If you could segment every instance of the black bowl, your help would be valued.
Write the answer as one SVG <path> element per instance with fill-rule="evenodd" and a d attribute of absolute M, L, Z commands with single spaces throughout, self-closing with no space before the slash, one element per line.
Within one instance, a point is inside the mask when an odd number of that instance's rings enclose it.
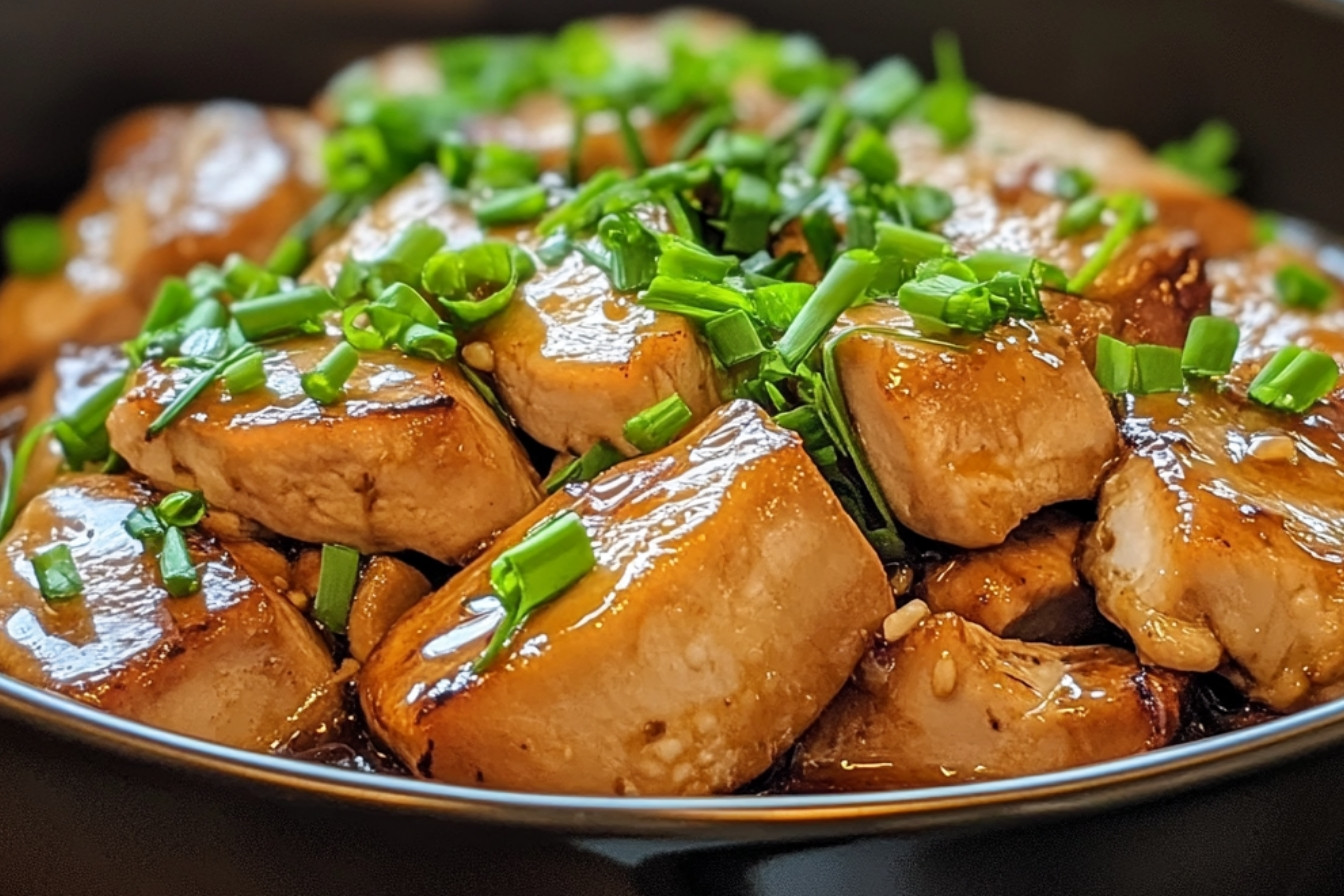
<path fill-rule="evenodd" d="M 12 681 L 0 679 L 0 768 L 9 770 L 0 797 L 0 893 L 16 896 L 201 896 L 435 894 L 953 894 L 1344 893 L 1344 702 L 1244 730 L 1107 764 L 1018 780 L 895 793 L 667 800 L 553 797 L 466 789 L 353 772 L 231 750 L 129 723 Z M 817 31 L 828 45 L 867 61 L 896 50 L 923 60 L 931 28 L 947 24 L 960 31 L 972 75 L 993 90 L 1061 105 L 1156 141 L 1188 132 L 1207 115 L 1222 115 L 1243 130 L 1248 199 L 1344 230 L 1336 160 L 1344 143 L 1344 20 L 1336 3 L 1294 4 L 1272 0 L 986 3 L 973 0 L 913 0 L 898 6 L 840 0 L 827 6 L 742 0 L 726 5 L 770 26 Z M 53 207 L 78 184 L 88 140 L 96 127 L 133 104 L 230 94 L 268 101 L 304 102 L 338 64 L 392 40 L 481 29 L 551 28 L 574 16 L 611 10 L 591 0 L 542 6 L 519 0 L 432 6 L 420 0 L 239 0 L 230 4 L 150 0 L 131 5 L 62 0 L 30 5 L 8 0 L 0 9 L 0 217 L 34 205 Z"/>

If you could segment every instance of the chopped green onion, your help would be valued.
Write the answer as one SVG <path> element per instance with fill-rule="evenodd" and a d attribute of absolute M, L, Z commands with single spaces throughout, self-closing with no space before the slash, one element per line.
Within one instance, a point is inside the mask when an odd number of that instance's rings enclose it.
<path fill-rule="evenodd" d="M 1182 352 L 1181 365 L 1183 372 L 1189 376 L 1212 377 L 1226 375 L 1231 369 L 1240 338 L 1238 325 L 1232 320 L 1207 315 L 1194 318 L 1191 322 Z"/>
<path fill-rule="evenodd" d="M 200 491 L 184 491 L 172 492 L 160 500 L 155 509 L 158 516 L 165 526 L 171 526 L 183 528 L 193 526 L 200 522 L 206 511 L 206 505 L 203 495 Z"/>
<path fill-rule="evenodd" d="M 835 102 L 827 108 L 817 127 L 803 163 L 804 170 L 815 179 L 823 176 L 840 150 L 846 127 L 850 120 L 850 112 L 843 103 Z"/>
<path fill-rule="evenodd" d="M 925 88 L 923 102 L 923 118 L 938 132 L 945 148 L 962 144 L 974 132 L 974 122 L 971 112 L 971 104 L 974 93 L 974 86 L 965 78 L 959 44 L 956 37 L 949 31 L 935 33 L 933 47 L 937 80 Z"/>
<path fill-rule="evenodd" d="M 436 160 L 440 171 L 449 185 L 459 189 L 466 187 L 471 176 L 475 160 L 475 148 L 464 139 L 460 132 L 452 131 L 440 138 L 436 153 Z"/>
<path fill-rule="evenodd" d="M 819 270 L 824 271 L 828 269 L 838 249 L 840 242 L 840 234 L 828 210 L 824 208 L 814 208 L 801 219 L 801 229 L 809 250 Z"/>
<path fill-rule="evenodd" d="M 944 257 L 952 257 L 953 251 L 950 242 L 940 235 L 884 221 L 876 224 L 874 252 L 882 263 L 873 284 L 874 291 L 880 294 L 893 292 L 903 282 L 914 276 L 915 268 L 924 261 Z"/>
<path fill-rule="evenodd" d="M 611 169 L 604 169 L 592 177 L 569 200 L 553 209 L 537 223 L 537 232 L 542 235 L 549 235 L 563 228 L 573 232 L 581 231 L 586 222 L 594 222 L 600 215 L 600 208 L 595 208 L 598 199 L 609 190 L 626 182 L 621 173 Z"/>
<path fill-rule="evenodd" d="M 344 392 L 345 383 L 358 365 L 359 355 L 357 349 L 345 342 L 340 342 L 320 361 L 317 367 L 301 376 L 301 385 L 305 394 L 321 405 L 330 405 L 339 400 Z"/>
<path fill-rule="evenodd" d="M 306 285 L 270 295 L 241 300 L 233 304 L 231 310 L 233 318 L 247 339 L 254 341 L 281 333 L 310 328 L 324 314 L 338 308 L 337 303 L 329 290 L 319 285 Z"/>
<path fill-rule="evenodd" d="M 728 251 L 742 253 L 751 253 L 763 248 L 769 240 L 769 228 L 774 214 L 777 197 L 769 181 L 741 169 L 735 169 L 728 172 L 722 180 L 727 191 L 727 217 L 722 248 Z"/>
<path fill-rule="evenodd" d="M 305 241 L 295 234 L 286 234 L 276 245 L 268 257 L 265 265 L 267 270 L 280 276 L 298 276 L 310 259 L 309 248 Z"/>
<path fill-rule="evenodd" d="M 1288 263 L 1278 269 L 1274 276 L 1274 286 L 1280 302 L 1286 307 L 1314 311 L 1320 311 L 1334 292 L 1328 280 L 1297 263 Z"/>
<path fill-rule="evenodd" d="M 544 481 L 543 488 L 549 494 L 570 483 L 588 481 L 622 460 L 624 455 L 608 442 L 599 441 L 581 455 L 564 465 Z"/>
<path fill-rule="evenodd" d="M 43 599 L 49 603 L 57 603 L 76 598 L 83 590 L 84 585 L 74 561 L 70 547 L 66 544 L 59 544 L 33 554 L 31 561 Z"/>
<path fill-rule="evenodd" d="M 279 290 L 280 281 L 277 275 L 237 253 L 233 253 L 226 259 L 221 271 L 228 293 L 239 299 L 273 294 Z"/>
<path fill-rule="evenodd" d="M 848 98 L 849 108 L 854 117 L 871 123 L 884 130 L 913 105 L 919 96 L 923 83 L 918 71 L 903 57 L 890 57 L 878 63 L 854 83 Z"/>
<path fill-rule="evenodd" d="M 596 559 L 591 541 L 578 515 L 571 511 L 562 511 L 531 530 L 522 541 L 502 553 L 491 563 L 490 580 L 505 613 L 486 648 L 471 668 L 477 675 L 486 669 L 538 608 L 560 596 L 596 566 Z"/>
<path fill-rule="evenodd" d="M 3 239 L 7 266 L 12 273 L 22 276 L 43 276 L 56 272 L 63 264 L 67 255 L 59 219 L 48 215 L 24 215 L 11 220 L 5 228 Z"/>
<path fill-rule="evenodd" d="M 440 229 L 418 220 L 403 230 L 366 266 L 369 273 L 384 287 L 395 283 L 408 284 L 418 284 L 423 266 L 448 240 Z"/>
<path fill-rule="evenodd" d="M 168 277 L 162 281 L 153 303 L 141 329 L 141 334 L 148 334 L 172 325 L 180 320 L 193 308 L 197 300 L 189 286 L 182 278 Z"/>
<path fill-rule="evenodd" d="M 165 429 L 211 384 L 220 378 L 227 368 L 246 354 L 256 349 L 253 345 L 243 345 L 229 355 L 199 373 L 147 427 L 147 438 L 152 439 L 158 435 Z"/>
<path fill-rule="evenodd" d="M 788 282 L 767 285 L 754 289 L 752 294 L 757 314 L 766 325 L 776 330 L 786 330 L 802 310 L 816 288 L 810 284 Z"/>
<path fill-rule="evenodd" d="M 503 144 L 485 144 L 477 150 L 471 175 L 472 184 L 495 190 L 507 189 L 531 185 L 536 181 L 540 173 L 539 161 L 535 155 Z"/>
<path fill-rule="evenodd" d="M 165 526 L 154 508 L 144 507 L 136 507 L 128 516 L 123 523 L 123 527 L 130 536 L 143 543 L 155 551 L 161 550 L 163 540 L 166 533 Z"/>
<path fill-rule="evenodd" d="M 1256 212 L 1253 222 L 1254 239 L 1257 246 L 1263 246 L 1271 244 L 1278 240 L 1282 226 L 1282 217 L 1275 213 L 1266 211 Z"/>
<path fill-rule="evenodd" d="M 662 250 L 657 260 L 656 275 L 674 278 L 680 278 L 715 283 L 722 281 L 737 264 L 736 259 L 713 254 L 698 244 L 676 236 L 665 234 L 657 237 Z"/>
<path fill-rule="evenodd" d="M 736 117 L 730 105 L 716 105 L 704 111 L 683 130 L 674 145 L 671 158 L 675 160 L 684 160 L 690 157 L 706 143 L 715 132 L 731 125 Z"/>
<path fill-rule="evenodd" d="M 1056 226 L 1056 234 L 1061 237 L 1067 237 L 1081 233 L 1097 225 L 1106 207 L 1106 200 L 1103 196 L 1089 194 L 1079 197 L 1066 206 Z"/>
<path fill-rule="evenodd" d="M 378 129 L 372 126 L 346 127 L 329 136 L 324 142 L 322 151 L 328 186 L 336 192 L 349 195 L 381 187 L 389 179 L 391 160 L 386 142 Z"/>
<path fill-rule="evenodd" d="M 332 289 L 333 295 L 338 304 L 344 305 L 352 300 L 359 294 L 363 287 L 366 274 L 365 267 L 350 257 L 346 257 L 342 264 Z"/>
<path fill-rule="evenodd" d="M 1137 394 L 1149 394 L 1181 391 L 1185 385 L 1182 370 L 1182 350 L 1167 346 L 1142 344 L 1133 347 L 1134 357 L 1135 380 L 1132 390 Z"/>
<path fill-rule="evenodd" d="M 873 249 L 876 242 L 876 235 L 877 211 L 872 206 L 851 204 L 847 215 L 845 243 L 847 249 Z"/>
<path fill-rule="evenodd" d="M 793 368 L 807 357 L 844 312 L 861 298 L 876 276 L 880 266 L 879 256 L 868 250 L 858 249 L 848 251 L 839 256 L 818 285 L 806 304 L 775 346 L 785 364 Z"/>
<path fill-rule="evenodd" d="M 1037 286 L 1058 290 L 1065 289 L 1067 282 L 1067 276 L 1058 266 L 1026 255 L 996 250 L 981 250 L 961 260 L 973 273 L 975 277 L 981 280 L 988 280 L 1001 273 L 1007 273 L 1031 278 Z"/>
<path fill-rule="evenodd" d="M 427 358 L 441 363 L 449 361 L 456 355 L 458 342 L 453 335 L 433 327 L 414 322 L 401 337 L 400 345 L 407 354 L 417 357 Z"/>
<path fill-rule="evenodd" d="M 897 158 L 883 133 L 870 125 L 865 125 L 852 137 L 845 150 L 845 160 L 847 165 L 857 171 L 867 181 L 880 184 L 894 182 L 899 174 L 899 166 Z"/>
<path fill-rule="evenodd" d="M 413 322 L 428 326 L 437 326 L 440 321 L 438 314 L 416 289 L 404 282 L 397 282 L 386 287 L 369 307 L 370 314 L 376 316 L 381 311 L 390 312 L 406 321 L 406 326 Z M 399 335 L 399 331 L 391 335 Z M 385 336 L 390 335 L 384 331 Z"/>
<path fill-rule="evenodd" d="M 706 321 L 720 314 L 739 309 L 746 311 L 752 310 L 752 304 L 746 295 L 727 285 L 719 285 L 690 279 L 656 276 L 647 290 L 640 294 L 639 303 L 647 307 L 678 314 L 695 320 Z"/>
<path fill-rule="evenodd" d="M 630 112 L 628 108 L 622 108 L 617 111 L 618 127 L 625 150 L 626 157 L 632 169 L 637 173 L 647 171 L 648 163 L 639 135 L 630 118 Z"/>
<path fill-rule="evenodd" d="M 469 246 L 460 251 L 439 253 L 427 262 L 421 277 L 426 290 L 439 296 L 438 302 L 460 323 L 469 327 L 503 311 L 511 300 L 519 283 L 535 274 L 535 264 L 526 251 L 504 242 L 488 241 Z M 482 298 L 477 297 L 487 288 L 494 289 Z"/>
<path fill-rule="evenodd" d="M 632 213 L 606 215 L 598 224 L 598 237 L 608 252 L 610 261 L 608 271 L 613 287 L 619 291 L 635 291 L 647 287 L 657 272 L 659 247 L 658 242 Z"/>
<path fill-rule="evenodd" d="M 693 419 L 693 412 L 679 395 L 674 394 L 636 415 L 626 422 L 622 433 L 627 441 L 643 453 L 659 450 L 672 442 Z"/>
<path fill-rule="evenodd" d="M 4 483 L 4 488 L 0 496 L 0 537 L 9 532 L 21 508 L 20 495 L 32 457 L 36 450 L 51 434 L 53 425 L 50 421 L 33 427 L 22 438 L 15 449 Z"/>
<path fill-rule="evenodd" d="M 1075 201 L 1092 192 L 1095 186 L 1095 178 L 1087 171 L 1078 167 L 1066 167 L 1056 171 L 1054 178 L 1054 194 L 1061 199 L 1070 202 Z"/>
<path fill-rule="evenodd" d="M 318 585 L 312 608 L 313 618 L 336 635 L 345 634 L 358 578 L 360 555 L 354 548 L 336 544 L 324 544 L 322 548 Z"/>
<path fill-rule="evenodd" d="M 897 296 L 899 306 L 913 316 L 939 321 L 950 326 L 971 332 L 984 333 L 1007 316 L 1008 302 L 981 285 L 947 274 L 937 274 L 908 281 L 901 286 Z"/>
<path fill-rule="evenodd" d="M 1230 193 L 1237 187 L 1240 177 L 1229 165 L 1237 150 L 1239 139 L 1236 131 L 1224 121 L 1212 120 L 1202 124 L 1188 140 L 1170 142 L 1158 148 L 1157 155 L 1162 161 L 1192 177 L 1214 192 L 1220 194 Z"/>
<path fill-rule="evenodd" d="M 1256 402 L 1276 409 L 1299 414 L 1304 413 L 1335 388 L 1340 376 L 1339 364 L 1328 354 L 1295 346 L 1288 346 L 1278 351 L 1253 380 L 1248 390 L 1249 397 Z"/>
<path fill-rule="evenodd" d="M 1038 285 L 1034 277 L 1005 271 L 1000 271 L 981 283 L 991 294 L 1007 302 L 1007 311 L 1009 315 L 1024 319 L 1036 319 L 1046 316 L 1040 297 Z"/>
<path fill-rule="evenodd" d="M 713 318 L 705 323 L 705 335 L 717 360 L 727 368 L 759 356 L 766 351 L 754 325 L 746 312 L 738 310 Z"/>
<path fill-rule="evenodd" d="M 1136 193 L 1122 193 L 1112 197 L 1108 204 L 1115 212 L 1115 220 L 1092 255 L 1067 284 L 1067 291 L 1077 295 L 1090 286 L 1132 234 L 1146 224 L 1148 212 L 1146 197 Z"/>
<path fill-rule="evenodd" d="M 919 228 L 929 228 L 947 219 L 955 209 L 954 202 L 950 194 L 939 188 L 926 184 L 916 184 L 903 188 L 904 201 L 910 216 L 910 223 Z"/>
<path fill-rule="evenodd" d="M 495 192 L 492 196 L 477 203 L 475 207 L 476 216 L 479 223 L 488 227 L 530 221 L 542 215 L 546 210 L 548 198 L 546 188 L 539 183 L 528 186 L 515 188 Z"/>
<path fill-rule="evenodd" d="M 1097 381 L 1105 391 L 1117 395 L 1129 392 L 1134 386 L 1135 353 L 1133 347 L 1106 334 L 1098 336 L 1096 344 L 1096 357 L 1094 371 Z"/>
<path fill-rule="evenodd" d="M 341 324 L 343 334 L 346 340 L 357 349 L 363 351 L 370 351 L 384 348 L 390 340 L 373 321 L 369 311 L 371 303 L 367 301 L 359 301 L 348 306 L 343 310 Z"/>
<path fill-rule="evenodd" d="M 167 591 L 171 596 L 180 598 L 189 596 L 199 591 L 200 583 L 198 572 L 192 560 L 183 530 L 170 525 L 165 531 L 162 548 L 158 555 L 158 564 L 161 578 Z"/>

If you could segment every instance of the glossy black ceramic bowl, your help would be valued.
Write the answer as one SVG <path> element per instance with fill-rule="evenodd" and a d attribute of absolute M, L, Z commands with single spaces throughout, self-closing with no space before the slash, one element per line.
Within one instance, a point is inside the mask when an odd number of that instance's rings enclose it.
<path fill-rule="evenodd" d="M 558 797 L 464 789 L 239 752 L 126 722 L 12 681 L 0 681 L 0 893 L 4 896 L 175 896 L 512 894 L 910 894 L 1323 894 L 1344 892 L 1344 703 L 1331 704 L 1241 731 L 1097 766 L 1010 781 L 891 793 L 654 800 Z M 922 59 L 929 31 L 946 24 L 960 32 L 973 76 L 992 90 L 1067 107 L 1156 141 L 1187 132 L 1210 114 L 1228 118 L 1243 132 L 1247 198 L 1344 230 L 1344 16 L 1334 3 L 1296 4 L 1273 0 L 988 3 L 971 0 L 895 3 L 836 0 L 824 5 L 743 0 L 725 5 L 771 27 L 811 30 L 833 48 L 867 61 L 894 50 Z M 542 6 L 527 0 L 431 4 L 423 0 L 238 0 L 234 3 L 163 0 L 117 4 L 80 0 L 0 1 L 0 217 L 21 208 L 53 206 L 80 182 L 82 155 L 96 126 L 143 102 L 225 95 L 302 103 L 341 62 L 393 40 L 470 31 L 554 27 L 570 17 L 614 9 L 588 0 Z"/>

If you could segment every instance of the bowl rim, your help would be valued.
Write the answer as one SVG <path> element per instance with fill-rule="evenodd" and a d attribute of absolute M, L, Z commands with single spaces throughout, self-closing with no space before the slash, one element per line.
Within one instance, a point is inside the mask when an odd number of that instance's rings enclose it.
<path fill-rule="evenodd" d="M 641 797 L 556 795 L 494 790 L 356 771 L 275 755 L 251 752 L 150 727 L 0 675 L 0 715 L 107 754 L 260 789 L 270 794 L 456 822 L 532 828 L 571 835 L 625 838 L 675 837 L 679 839 L 737 841 L 757 839 L 796 840 L 1020 822 L 1116 808 L 1207 787 L 1315 753 L 1344 740 L 1344 698 L 1243 729 L 1093 765 L 997 781 L 952 784 L 941 787 L 867 792 L 755 796 Z"/>

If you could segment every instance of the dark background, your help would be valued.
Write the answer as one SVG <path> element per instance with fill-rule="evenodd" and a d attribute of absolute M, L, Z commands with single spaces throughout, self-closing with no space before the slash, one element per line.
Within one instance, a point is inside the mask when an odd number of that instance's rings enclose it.
<path fill-rule="evenodd" d="M 1186 134 L 1207 117 L 1221 115 L 1241 129 L 1245 196 L 1258 205 L 1290 211 L 1344 231 L 1344 191 L 1339 172 L 1344 140 L 1344 4 L 1330 0 L 1112 0 L 1103 3 L 1078 0 L 892 0 L 831 0 L 825 3 L 728 0 L 718 5 L 776 29 L 813 31 L 832 49 L 868 62 L 893 51 L 908 55 L 928 68 L 928 36 L 938 26 L 949 25 L 961 34 L 970 75 L 988 89 L 1071 108 L 1101 122 L 1131 129 L 1150 144 Z M 657 9 L 660 3 L 533 0 L 0 0 L 0 221 L 19 210 L 56 208 L 82 181 L 90 140 L 99 126 L 132 107 L 153 102 L 232 96 L 268 102 L 306 103 L 337 66 L 390 42 L 478 30 L 509 31 L 553 28 L 579 14 Z"/>

